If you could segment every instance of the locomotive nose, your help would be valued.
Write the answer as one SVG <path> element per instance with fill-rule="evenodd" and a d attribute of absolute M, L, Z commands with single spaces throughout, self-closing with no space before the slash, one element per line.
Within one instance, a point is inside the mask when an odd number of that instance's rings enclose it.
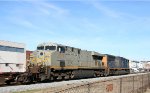
<path fill-rule="evenodd" d="M 34 63 L 39 65 L 43 64 L 44 60 L 44 52 L 42 51 L 37 50 L 34 54 L 34 57 L 32 57 L 36 60 L 35 61 Z"/>
<path fill-rule="evenodd" d="M 51 52 L 41 51 L 40 51 L 36 54 L 38 54 L 37 58 L 38 56 L 38 61 L 42 63 L 47 64 L 47 62 L 50 62 L 50 57 L 51 59 L 50 55 L 51 57 Z"/>

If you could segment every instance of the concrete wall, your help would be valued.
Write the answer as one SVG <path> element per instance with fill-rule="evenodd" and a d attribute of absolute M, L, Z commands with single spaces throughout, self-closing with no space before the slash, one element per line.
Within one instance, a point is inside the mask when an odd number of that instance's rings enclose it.
<path fill-rule="evenodd" d="M 120 76 L 116 76 L 108 77 L 104 78 L 104 77 L 88 79 L 73 81 L 67 81 L 70 83 L 62 83 L 57 86 L 54 85 L 48 88 L 41 89 L 37 90 L 33 91 L 35 90 L 30 91 L 30 93 L 142 93 L 146 92 L 147 89 L 150 88 L 150 73 L 139 73 L 141 74 L 128 75 Z M 25 92 L 23 93 L 28 93 L 29 91 Z M 57 84 L 59 83 L 61 82 L 57 82 Z"/>

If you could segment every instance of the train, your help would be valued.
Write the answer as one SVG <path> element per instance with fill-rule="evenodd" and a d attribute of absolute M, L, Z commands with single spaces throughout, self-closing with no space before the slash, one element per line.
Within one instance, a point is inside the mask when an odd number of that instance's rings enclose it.
<path fill-rule="evenodd" d="M 81 50 L 81 49 L 63 45 L 55 43 L 47 42 L 49 43 L 42 43 L 38 45 L 36 50 L 34 51 L 33 52 L 30 57 L 30 61 L 27 67 L 28 69 L 26 73 L 19 76 L 17 79 L 18 82 L 23 82 L 23 83 L 36 81 L 37 82 L 49 80 L 56 80 L 73 79 L 95 77 L 104 76 L 115 75 L 128 74 L 130 73 L 129 64 L 129 60 L 125 58 L 117 56 L 106 54 L 101 54 L 97 52 L 93 51 Z"/>
<path fill-rule="evenodd" d="M 8 41 L 0 40 L 0 83 L 5 83 L 9 84 L 10 82 L 14 82 L 16 77 L 17 76 L 25 72 L 26 70 L 26 55 L 25 50 L 26 52 L 25 45 L 26 44 L 13 42 Z"/>
<path fill-rule="evenodd" d="M 19 82 L 23 84 L 26 83 L 36 82 L 40 82 L 50 80 L 50 81 L 59 80 L 77 79 L 81 78 L 98 77 L 102 76 L 117 75 L 128 74 L 130 73 L 129 64 L 129 60 L 126 58 L 118 56 L 116 56 L 108 54 L 102 54 L 94 51 L 90 51 L 84 50 L 77 48 L 64 45 L 50 42 L 46 42 L 48 43 L 42 43 L 38 45 L 36 50 L 32 52 L 30 52 L 30 56 L 27 64 L 26 65 L 26 71 L 22 73 L 16 75 L 13 79 L 13 81 L 11 77 L 11 80 L 8 79 L 4 82 L 9 83 L 12 81 Z"/>

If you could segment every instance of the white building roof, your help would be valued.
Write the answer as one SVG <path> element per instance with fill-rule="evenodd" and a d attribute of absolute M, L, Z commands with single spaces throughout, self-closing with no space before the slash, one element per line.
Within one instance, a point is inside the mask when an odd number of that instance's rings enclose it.
<path fill-rule="evenodd" d="M 21 48 L 25 48 L 25 44 L 21 43 L 13 42 L 8 41 L 0 40 L 0 45 L 4 46 L 8 46 Z"/>

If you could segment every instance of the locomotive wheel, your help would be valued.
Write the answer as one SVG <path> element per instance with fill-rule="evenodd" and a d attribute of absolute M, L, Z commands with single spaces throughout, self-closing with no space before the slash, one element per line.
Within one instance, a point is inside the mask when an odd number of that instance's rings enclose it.
<path fill-rule="evenodd" d="M 104 73 L 104 77 L 107 77 L 109 75 L 106 73 Z"/>
<path fill-rule="evenodd" d="M 54 77 L 52 76 L 50 76 L 50 81 L 54 81 Z"/>
<path fill-rule="evenodd" d="M 95 72 L 93 76 L 94 76 L 95 79 L 97 76 L 97 74 Z"/>
<path fill-rule="evenodd" d="M 65 78 L 65 76 L 62 76 L 62 80 L 66 79 Z"/>
<path fill-rule="evenodd" d="M 62 80 L 63 78 L 60 74 L 57 78 L 57 80 Z"/>
<path fill-rule="evenodd" d="M 69 78 L 69 75 L 68 74 L 63 78 L 66 80 L 70 79 Z"/>
<path fill-rule="evenodd" d="M 21 76 L 17 76 L 15 80 L 18 84 L 22 84 L 23 78 Z"/>
<path fill-rule="evenodd" d="M 4 82 L 8 85 L 10 85 L 11 82 L 8 80 Z"/>
<path fill-rule="evenodd" d="M 26 84 L 33 83 L 33 78 L 31 76 L 27 76 L 26 78 L 25 76 L 23 83 Z"/>
<path fill-rule="evenodd" d="M 20 75 L 22 76 L 18 76 L 16 79 L 17 83 L 25 84 L 32 83 L 33 83 L 33 77 L 32 76 L 24 75 Z"/>
<path fill-rule="evenodd" d="M 71 73 L 69 78 L 72 79 L 73 79 L 75 75 L 74 74 L 73 72 Z"/>
<path fill-rule="evenodd" d="M 58 78 L 58 76 L 55 76 L 53 77 L 54 79 L 55 82 Z"/>

